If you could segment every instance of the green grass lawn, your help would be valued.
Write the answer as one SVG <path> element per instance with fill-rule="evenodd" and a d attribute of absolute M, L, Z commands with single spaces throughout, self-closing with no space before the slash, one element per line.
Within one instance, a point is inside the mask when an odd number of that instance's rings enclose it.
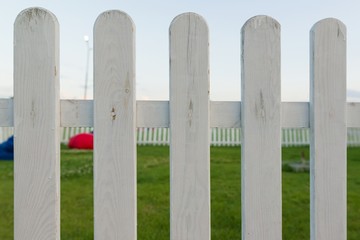
<path fill-rule="evenodd" d="M 138 239 L 152 239 L 156 240 L 169 239 L 169 147 L 139 146 L 138 151 Z M 92 197 L 93 191 L 92 152 L 86 151 L 77 151 L 69 150 L 63 147 L 61 154 L 61 236 L 64 240 L 78 239 L 93 239 L 93 202 Z M 230 147 L 213 147 L 211 151 L 211 211 L 212 239 L 226 240 L 241 239 L 240 172 L 240 148 Z M 309 173 L 296 173 L 283 171 L 283 240 L 297 239 L 301 240 L 310 238 L 309 221 Z M 348 148 L 348 240 L 360 240 L 360 148 Z M 0 240 L 13 239 L 13 162 L 0 161 Z M 303 151 L 307 159 L 309 155 L 308 148 L 283 148 L 283 162 L 299 160 Z"/>

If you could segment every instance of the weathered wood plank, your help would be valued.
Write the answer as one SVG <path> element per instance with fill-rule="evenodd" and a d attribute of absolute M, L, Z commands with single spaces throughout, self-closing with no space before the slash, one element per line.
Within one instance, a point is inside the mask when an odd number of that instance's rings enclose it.
<path fill-rule="evenodd" d="M 94 131 L 94 229 L 95 239 L 118 240 L 136 239 L 137 233 L 137 212 L 136 183 L 136 131 L 135 68 L 135 27 L 130 17 L 122 11 L 108 11 L 101 14 L 96 21 L 94 28 Z"/>
<path fill-rule="evenodd" d="M 23 11 L 17 16 L 14 26 L 14 92 L 15 96 L 14 103 L 15 136 L 14 143 L 15 152 L 14 169 L 14 239 L 19 240 L 23 239 L 52 240 L 60 240 L 60 143 L 59 132 L 60 128 L 59 73 L 59 25 L 55 16 L 47 10 L 38 8 L 31 8 Z"/>
<path fill-rule="evenodd" d="M 0 127 L 12 127 L 14 126 L 13 113 L 13 99 L 0 99 Z"/>
<path fill-rule="evenodd" d="M 347 106 L 346 109 L 347 118 L 346 120 L 348 129 L 349 128 L 360 128 L 360 103 L 356 102 L 349 102 L 345 105 Z"/>
<path fill-rule="evenodd" d="M 309 103 L 305 102 L 282 102 L 281 105 L 281 118 L 282 122 L 281 127 L 284 128 L 309 128 L 310 124 L 309 123 Z"/>
<path fill-rule="evenodd" d="M 93 103 L 94 105 L 93 100 L 62 100 L 61 103 L 61 126 L 64 127 L 70 127 L 74 126 L 81 127 L 93 127 L 94 125 L 94 116 L 93 112 L 94 108 Z"/>
<path fill-rule="evenodd" d="M 169 127 L 169 101 L 137 101 L 137 127 L 149 127 L 147 126 L 156 127 Z"/>
<path fill-rule="evenodd" d="M 222 127 L 235 128 L 239 128 L 240 126 L 241 106 L 240 108 L 241 103 L 239 102 L 211 102 L 210 107 L 210 123 L 211 127 Z"/>
<path fill-rule="evenodd" d="M 209 97 L 209 55 L 208 50 L 209 46 L 208 31 L 207 25 L 201 16 L 193 13 L 185 13 L 175 18 L 170 27 L 170 129 L 171 133 L 170 148 L 170 187 L 171 191 L 170 198 L 171 211 L 170 218 L 170 239 L 175 240 L 210 240 L 210 150 Z"/>
<path fill-rule="evenodd" d="M 93 127 L 93 100 L 60 100 L 61 118 L 61 127 Z M 169 127 L 169 101 L 146 101 L 138 100 L 136 104 L 137 106 L 137 127 Z M 241 110 L 241 102 L 237 101 L 210 101 L 210 126 L 222 128 L 240 128 L 240 124 L 241 118 L 240 114 Z M 309 109 L 309 102 L 282 102 L 282 128 L 310 128 Z M 0 127 L 13 127 L 13 99 L 0 99 Z M 360 103 L 350 102 L 347 105 L 347 127 L 360 128 Z"/>
<path fill-rule="evenodd" d="M 247 21 L 242 29 L 242 106 L 241 110 L 242 140 L 242 175 L 242 236 L 244 240 L 278 240 L 282 238 L 281 157 L 281 93 L 280 70 L 280 24 L 275 20 L 266 16 L 257 16 Z"/>
<path fill-rule="evenodd" d="M 334 19 L 325 19 L 315 24 L 311 30 L 310 37 L 310 59 L 311 63 L 310 68 L 310 80 L 311 92 L 310 111 L 311 139 L 310 138 L 311 165 L 311 240 L 345 240 L 347 231 L 346 226 L 346 200 L 346 152 L 347 140 L 346 117 L 346 26 L 338 20 Z"/>

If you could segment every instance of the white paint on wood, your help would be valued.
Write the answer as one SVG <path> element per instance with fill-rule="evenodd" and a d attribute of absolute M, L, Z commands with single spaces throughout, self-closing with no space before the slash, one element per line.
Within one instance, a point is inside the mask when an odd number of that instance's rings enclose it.
<path fill-rule="evenodd" d="M 14 95 L 14 116 L 15 134 L 14 145 L 15 149 L 14 172 L 14 239 L 19 240 L 23 239 L 60 240 L 60 151 L 59 132 L 60 128 L 59 87 L 59 27 L 56 17 L 47 10 L 39 8 L 31 8 L 23 11 L 17 16 L 14 26 Z"/>
<path fill-rule="evenodd" d="M 309 103 L 305 102 L 282 102 L 281 107 L 282 128 L 309 128 L 310 124 L 309 123 Z"/>
<path fill-rule="evenodd" d="M 127 240 L 136 239 L 137 234 L 136 165 L 136 137 L 135 132 L 136 128 L 135 73 L 135 31 L 133 22 L 127 14 L 119 11 L 108 11 L 101 14 L 96 21 L 94 28 L 94 154 L 94 231 L 95 239 L 118 240 Z"/>
<path fill-rule="evenodd" d="M 242 178 L 243 239 L 281 239 L 281 179 L 280 150 L 281 128 L 306 128 L 311 126 L 311 240 L 346 239 L 346 127 L 360 127 L 360 103 L 346 103 L 346 30 L 344 25 L 336 19 L 326 19 L 314 25 L 311 32 L 311 103 L 280 103 L 280 25 L 270 17 L 262 16 L 250 19 L 242 29 L 243 66 L 242 85 L 242 102 L 209 102 L 208 30 L 205 22 L 200 16 L 190 13 L 181 15 L 174 20 L 170 29 L 170 59 L 171 101 L 135 101 L 135 75 L 134 26 L 131 20 L 125 13 L 118 11 L 109 11 L 100 15 L 95 25 L 95 101 L 59 100 L 59 26 L 54 14 L 40 8 L 31 8 L 20 13 L 15 22 L 14 47 L 14 75 L 15 101 L 8 99 L 0 99 L 0 126 L 15 127 L 15 172 L 14 211 L 15 239 L 60 239 L 60 196 L 59 135 L 60 125 L 66 127 L 95 127 L 95 239 L 136 239 L 136 126 L 143 127 L 139 138 L 146 144 L 161 138 L 165 143 L 169 141 L 168 129 L 157 131 L 148 127 L 171 127 L 171 239 L 210 239 L 209 128 L 215 127 L 213 133 L 215 144 L 234 144 L 239 135 L 233 128 L 243 127 Z M 303 134 L 308 135 L 305 129 L 285 129 L 284 138 L 291 144 L 304 141 Z M 360 141 L 356 131 L 349 129 L 350 141 Z M 72 128 L 67 133 L 76 134 L 85 128 Z"/>
<path fill-rule="evenodd" d="M 0 126 L 13 126 L 13 99 L 0 99 Z"/>
<path fill-rule="evenodd" d="M 242 104 L 241 108 L 242 140 L 242 189 L 242 240 L 257 240 L 261 239 L 278 240 L 282 238 L 282 215 L 281 182 L 281 99 L 280 64 L 280 24 L 275 20 L 266 16 L 257 16 L 247 21 L 242 29 Z"/>
<path fill-rule="evenodd" d="M 346 121 L 346 26 L 338 20 L 334 19 L 325 19 L 315 24 L 311 30 L 310 41 L 311 48 L 310 51 L 310 80 L 311 92 L 310 96 L 311 100 L 310 105 L 311 143 L 310 147 L 311 157 L 311 240 L 343 240 L 347 239 L 346 218 L 346 193 Z"/>
<path fill-rule="evenodd" d="M 137 101 L 137 127 L 169 127 L 169 101 Z"/>
<path fill-rule="evenodd" d="M 360 103 L 352 102 L 346 104 L 347 108 L 347 120 L 346 118 L 348 128 L 360 128 Z"/>
<path fill-rule="evenodd" d="M 240 107 L 240 102 L 230 102 L 222 101 L 214 102 L 215 101 L 211 102 L 210 121 L 211 127 L 221 127 L 236 128 L 240 127 L 240 118 L 241 114 Z"/>
<path fill-rule="evenodd" d="M 93 126 L 93 116 L 92 107 L 93 105 L 91 100 L 61 100 L 61 126 L 65 127 L 88 126 Z M 137 127 L 169 127 L 169 101 L 137 101 Z M 240 118 L 241 106 L 241 102 L 210 101 L 210 126 L 222 128 L 240 128 L 241 116 Z M 282 118 L 282 128 L 310 128 L 309 111 L 309 102 L 281 102 Z M 360 128 L 360 103 L 350 102 L 347 105 L 347 127 Z M 0 117 L 0 126 L 12 126 L 12 116 L 8 116 L 4 122 Z M 11 114 L 12 110 L 7 107 L 12 108 L 11 102 L 8 104 L 4 103 L 4 109 L 0 109 L 5 114 Z"/>
<path fill-rule="evenodd" d="M 209 46 L 208 31 L 207 25 L 202 17 L 193 13 L 185 13 L 175 18 L 170 27 L 170 129 L 171 133 L 170 158 L 171 171 L 170 176 L 171 190 L 170 203 L 171 207 L 170 222 L 171 227 L 170 236 L 171 240 L 210 240 L 210 179 L 209 175 L 210 163 L 210 155 L 209 143 L 210 137 L 209 108 L 209 55 L 208 50 Z"/>
<path fill-rule="evenodd" d="M 93 127 L 93 100 L 60 100 L 61 118 L 61 127 Z M 137 106 L 137 127 L 160 127 L 165 128 L 169 127 L 169 101 L 144 101 L 138 100 L 136 104 Z M 240 128 L 240 122 L 241 102 L 237 101 L 210 101 L 210 126 L 213 128 L 217 127 L 222 128 Z M 309 102 L 281 102 L 282 114 L 282 128 L 310 128 L 309 107 Z M 0 127 L 13 127 L 13 99 L 0 99 Z M 350 102 L 347 105 L 347 127 L 360 128 L 360 103 Z"/>
<path fill-rule="evenodd" d="M 88 127 L 92 127 L 94 126 L 93 121 L 94 123 L 93 111 L 94 109 L 93 104 L 93 100 L 62 100 L 61 103 L 61 126 L 64 127 L 71 127 L 75 126 L 79 127 L 81 126 Z"/>

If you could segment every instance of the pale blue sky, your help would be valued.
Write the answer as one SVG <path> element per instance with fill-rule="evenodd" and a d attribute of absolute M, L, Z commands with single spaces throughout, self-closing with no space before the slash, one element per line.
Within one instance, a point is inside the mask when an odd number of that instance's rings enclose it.
<path fill-rule="evenodd" d="M 168 99 L 168 78 L 169 74 L 168 57 L 168 28 L 173 18 L 184 12 L 195 12 L 203 16 L 207 21 L 210 31 L 211 100 L 240 100 L 240 30 L 246 20 L 256 15 L 268 15 L 280 22 L 282 38 L 282 101 L 308 101 L 309 95 L 309 32 L 313 24 L 324 18 L 331 17 L 338 18 L 347 26 L 348 46 L 348 65 L 347 84 L 349 101 L 360 100 L 360 0 L 304 0 L 300 1 L 268 0 L 237 1 L 233 0 L 206 1 L 186 0 L 179 1 L 169 0 L 122 0 L 22 0 L 10 1 L 0 0 L 2 4 L 0 11 L 0 98 L 12 96 L 13 90 L 13 24 L 17 14 L 25 8 L 37 6 L 48 9 L 56 15 L 60 24 L 61 97 L 82 99 L 84 92 L 86 56 L 86 46 L 84 40 L 84 35 L 90 35 L 90 43 L 92 47 L 92 33 L 93 25 L 98 15 L 104 11 L 114 9 L 125 11 L 131 16 L 136 26 L 137 94 L 137 99 L 152 99 L 163 100 Z M 89 80 L 90 86 L 88 95 L 92 96 L 92 68 L 90 68 Z"/>

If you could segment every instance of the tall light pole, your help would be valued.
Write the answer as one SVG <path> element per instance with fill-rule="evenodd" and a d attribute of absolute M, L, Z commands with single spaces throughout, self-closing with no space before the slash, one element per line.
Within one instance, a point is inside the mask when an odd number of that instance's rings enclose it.
<path fill-rule="evenodd" d="M 88 99 L 87 98 L 88 79 L 89 64 L 90 52 L 92 49 L 91 47 L 90 49 L 89 42 L 89 38 L 86 34 L 84 37 L 84 40 L 86 44 L 87 52 L 86 62 L 85 79 L 84 96 L 84 100 Z"/>

